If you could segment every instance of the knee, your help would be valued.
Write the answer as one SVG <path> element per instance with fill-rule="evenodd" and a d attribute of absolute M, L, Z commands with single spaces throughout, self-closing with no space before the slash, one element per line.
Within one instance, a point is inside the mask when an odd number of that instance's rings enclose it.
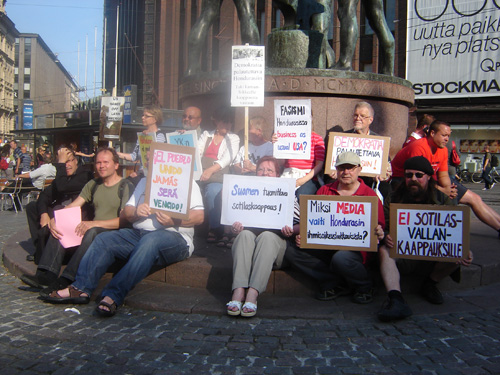
<path fill-rule="evenodd" d="M 362 258 L 361 254 L 349 251 L 337 251 L 332 258 L 331 265 L 335 268 L 340 270 L 343 269 L 351 269 L 356 267 L 362 264 Z"/>

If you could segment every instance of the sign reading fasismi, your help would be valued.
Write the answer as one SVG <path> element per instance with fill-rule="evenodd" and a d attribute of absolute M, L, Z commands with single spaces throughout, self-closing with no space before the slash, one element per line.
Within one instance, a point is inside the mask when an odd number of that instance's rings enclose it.
<path fill-rule="evenodd" d="M 496 96 L 500 95 L 500 79 L 498 79 L 500 70 L 500 0 L 408 0 L 407 47 L 407 57 L 406 78 L 412 82 L 417 99 L 427 99 L 461 97 L 475 97 Z"/>

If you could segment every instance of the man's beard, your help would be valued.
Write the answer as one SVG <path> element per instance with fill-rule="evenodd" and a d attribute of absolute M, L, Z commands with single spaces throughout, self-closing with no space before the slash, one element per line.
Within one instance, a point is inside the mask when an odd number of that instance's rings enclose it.
<path fill-rule="evenodd" d="M 419 183 L 415 182 L 411 182 L 407 184 L 408 191 L 410 195 L 414 198 L 416 198 L 421 197 L 424 193 L 424 191 L 422 187 Z M 414 188 L 412 190 L 412 187 L 416 187 Z"/>

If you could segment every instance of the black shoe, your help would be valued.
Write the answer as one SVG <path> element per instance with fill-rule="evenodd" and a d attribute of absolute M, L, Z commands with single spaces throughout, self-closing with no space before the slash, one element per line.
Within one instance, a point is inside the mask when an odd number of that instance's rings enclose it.
<path fill-rule="evenodd" d="M 27 274 L 23 274 L 20 278 L 24 283 L 36 289 L 43 289 L 44 287 L 45 286 L 41 284 L 36 276 L 29 275 Z"/>
<path fill-rule="evenodd" d="M 316 294 L 316 299 L 323 301 L 330 301 L 335 299 L 341 296 L 345 296 L 351 294 L 351 292 L 349 289 L 339 286 L 326 290 L 322 290 Z"/>
<path fill-rule="evenodd" d="M 420 291 L 421 296 L 423 297 L 429 302 L 433 304 L 443 304 L 444 300 L 442 295 L 441 293 L 434 282 L 430 281 L 426 281 L 422 286 L 421 290 Z"/>
<path fill-rule="evenodd" d="M 30 262 L 34 262 L 34 255 L 27 255 L 26 258 L 26 260 Z"/>
<path fill-rule="evenodd" d="M 56 291 L 67 288 L 72 282 L 64 277 L 60 277 L 55 281 L 48 286 L 49 287 L 43 288 L 40 292 L 40 297 L 43 299 L 47 297 L 54 291 Z"/>
<path fill-rule="evenodd" d="M 389 322 L 393 320 L 398 320 L 406 318 L 412 315 L 412 311 L 410 307 L 404 302 L 406 301 L 395 298 L 388 298 L 384 303 L 381 309 L 377 315 L 378 319 L 383 322 Z"/>
<path fill-rule="evenodd" d="M 357 290 L 352 297 L 352 301 L 355 303 L 362 304 L 367 304 L 373 302 L 373 289 L 363 291 Z"/>

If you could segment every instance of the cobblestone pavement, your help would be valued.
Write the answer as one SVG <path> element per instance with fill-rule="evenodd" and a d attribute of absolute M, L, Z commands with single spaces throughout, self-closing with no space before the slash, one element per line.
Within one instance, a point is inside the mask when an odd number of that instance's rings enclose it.
<path fill-rule="evenodd" d="M 64 309 L 71 306 L 53 306 L 36 300 L 36 295 L 19 289 L 20 282 L 2 267 L 0 271 L 0 365 L 3 374 L 70 374 L 74 373 L 153 374 L 368 374 L 500 374 L 500 309 L 490 308 L 475 312 L 417 316 L 394 324 L 385 324 L 366 318 L 348 320 L 250 319 L 188 314 L 177 314 L 121 308 L 115 317 L 108 319 L 98 318 L 92 314 L 95 305 L 75 306 L 81 314 Z M 0 211 L 0 244 L 2 248 L 9 235 L 25 222 L 25 215 Z"/>

